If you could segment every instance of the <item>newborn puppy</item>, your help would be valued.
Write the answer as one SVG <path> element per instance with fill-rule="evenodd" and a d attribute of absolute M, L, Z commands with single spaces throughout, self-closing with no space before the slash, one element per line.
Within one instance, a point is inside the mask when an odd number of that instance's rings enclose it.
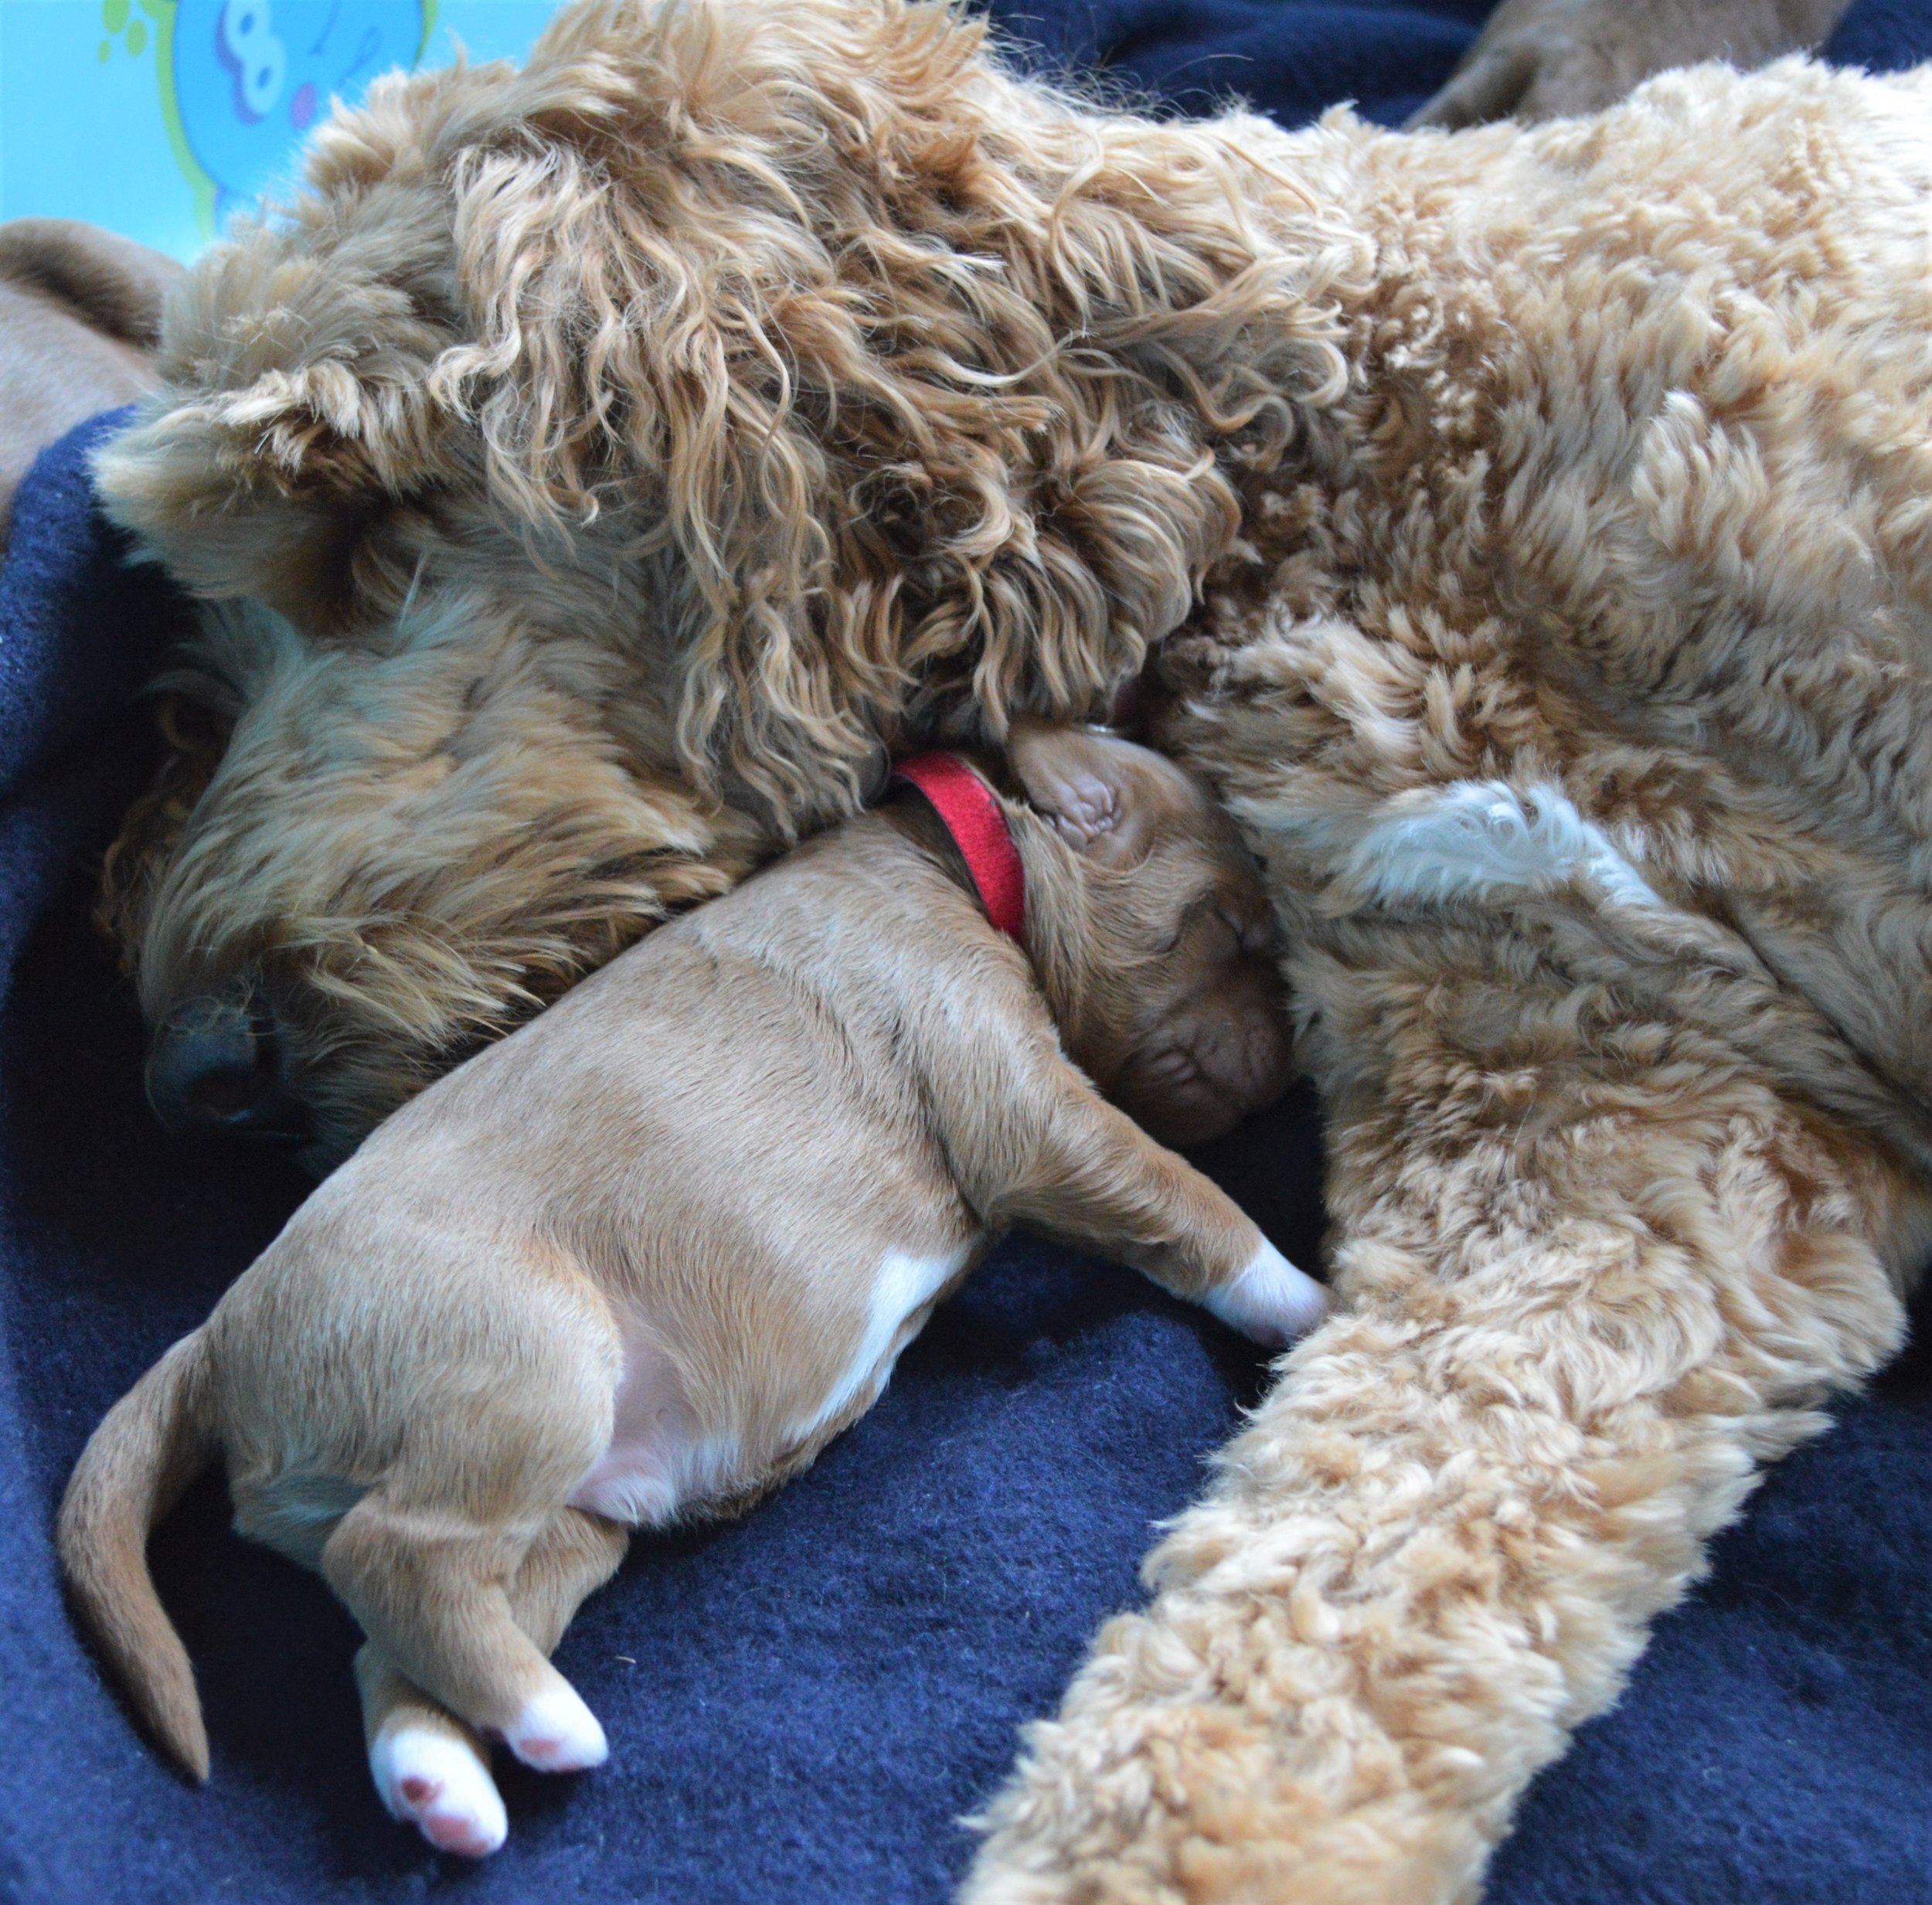
<path fill-rule="evenodd" d="M 369 1636 L 357 1661 L 372 1770 L 384 1802 L 446 1850 L 491 1852 L 506 1832 L 484 1740 L 498 1737 L 533 1767 L 578 1770 L 605 1757 L 600 1725 L 547 1658 L 581 1600 L 617 1567 L 630 1528 L 741 1507 L 796 1471 L 872 1403 L 905 1344 L 1006 1226 L 1025 1224 L 1125 1261 L 1270 1345 L 1316 1322 L 1324 1297 L 1219 1190 L 1100 1097 L 1095 1082 L 1173 1138 L 1209 1137 L 1279 1094 L 1291 1070 L 1259 876 L 1209 794 L 1161 757 L 1099 734 L 1023 727 L 1008 757 L 1024 799 L 1000 798 L 949 757 L 939 763 L 986 836 L 968 862 L 937 811 L 914 794 L 810 842 L 728 896 L 666 926 L 403 1108 L 311 1196 L 198 1331 L 176 1345 L 109 1415 L 83 1453 L 60 1512 L 60 1550 L 79 1611 L 158 1737 L 199 1778 L 209 1754 L 189 1665 L 147 1573 L 145 1539 L 188 1480 L 218 1454 L 226 1461 L 239 1529 L 321 1573 Z M 1000 856 L 1026 896 L 1017 943 L 995 927 L 979 896 Z"/>

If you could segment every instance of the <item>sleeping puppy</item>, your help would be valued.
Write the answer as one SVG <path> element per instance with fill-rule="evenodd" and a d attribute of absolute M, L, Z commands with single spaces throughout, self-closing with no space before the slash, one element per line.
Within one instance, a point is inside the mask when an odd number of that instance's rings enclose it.
<path fill-rule="evenodd" d="M 1024 798 L 999 797 L 954 757 L 928 760 L 917 794 L 814 840 L 736 891 L 663 928 L 400 1111 L 314 1194 L 199 1330 L 176 1345 L 108 1417 L 83 1454 L 60 1514 L 60 1552 L 80 1614 L 158 1737 L 199 1778 L 209 1756 L 190 1667 L 147 1573 L 146 1536 L 192 1475 L 224 1458 L 240 1529 L 323 1574 L 370 1637 L 357 1661 L 372 1770 L 384 1802 L 443 1849 L 480 1855 L 502 1844 L 506 1823 L 482 1742 L 500 1737 L 529 1766 L 573 1771 L 605 1757 L 600 1725 L 547 1658 L 581 1600 L 617 1567 L 630 1528 L 739 1509 L 799 1469 L 876 1399 L 905 1344 L 1007 1226 L 1024 1224 L 1126 1262 L 1263 1342 L 1278 1345 L 1318 1319 L 1324 1295 L 1217 1189 L 1100 1095 L 1175 1141 L 1209 1138 L 1279 1094 L 1291 1066 L 1258 875 L 1209 793 L 1162 757 L 1113 737 L 1029 725 L 1015 731 L 1007 764 Z"/>

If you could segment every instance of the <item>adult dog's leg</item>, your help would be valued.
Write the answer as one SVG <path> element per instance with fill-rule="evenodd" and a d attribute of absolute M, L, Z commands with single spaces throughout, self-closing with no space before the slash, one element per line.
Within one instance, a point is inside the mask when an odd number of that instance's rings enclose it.
<path fill-rule="evenodd" d="M 439 1849 L 478 1856 L 498 1849 L 507 1835 L 507 1817 L 488 1767 L 488 1748 L 476 1733 L 410 1682 L 372 1641 L 361 1649 L 355 1662 L 372 1771 L 379 1794 L 394 1817 L 414 1824 Z M 515 1621 L 545 1655 L 552 1653 L 581 1601 L 614 1573 L 628 1546 L 628 1532 L 614 1522 L 568 1509 L 527 1553 L 508 1592 Z"/>
<path fill-rule="evenodd" d="M 992 1834 L 965 1890 L 973 1905 L 1230 1901 L 1405 1905 L 1468 1899 L 1526 1783 L 1618 1689 L 1654 1616 L 1699 1572 L 1704 1539 L 1737 1511 L 1757 1464 L 1821 1426 L 1815 1403 L 1879 1362 L 1900 1339 L 1903 1312 L 1884 1261 L 1913 1247 L 1924 1205 L 1903 1175 L 1663 1028 L 1598 1028 L 1590 1070 L 1478 1069 L 1421 1025 L 1389 1018 L 1379 1073 L 1341 1088 L 1332 1194 L 1342 1311 L 1303 1344 L 1249 1429 L 1225 1454 L 1218 1482 L 1150 1560 L 1151 1608 L 1113 1623 L 989 1816 Z"/>

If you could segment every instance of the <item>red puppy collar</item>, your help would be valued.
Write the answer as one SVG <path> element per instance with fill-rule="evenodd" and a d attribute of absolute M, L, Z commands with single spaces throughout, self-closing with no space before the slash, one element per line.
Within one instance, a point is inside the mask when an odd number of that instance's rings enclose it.
<path fill-rule="evenodd" d="M 957 755 L 933 751 L 896 763 L 893 777 L 915 787 L 932 806 L 961 852 L 980 899 L 994 927 L 1017 941 L 1021 939 L 1024 920 L 1025 882 L 1022 866 L 1002 810 L 992 790 L 974 769 Z"/>

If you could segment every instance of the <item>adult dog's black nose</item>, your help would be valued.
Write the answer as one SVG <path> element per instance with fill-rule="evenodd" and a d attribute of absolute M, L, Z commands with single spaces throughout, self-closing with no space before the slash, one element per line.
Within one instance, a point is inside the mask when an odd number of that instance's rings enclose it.
<path fill-rule="evenodd" d="M 146 1094 L 158 1116 L 172 1131 L 222 1130 L 251 1135 L 294 1138 L 301 1135 L 300 1111 L 287 1087 L 274 1014 L 257 994 L 238 992 L 192 998 L 172 1009 L 153 1035 L 145 1070 Z"/>

